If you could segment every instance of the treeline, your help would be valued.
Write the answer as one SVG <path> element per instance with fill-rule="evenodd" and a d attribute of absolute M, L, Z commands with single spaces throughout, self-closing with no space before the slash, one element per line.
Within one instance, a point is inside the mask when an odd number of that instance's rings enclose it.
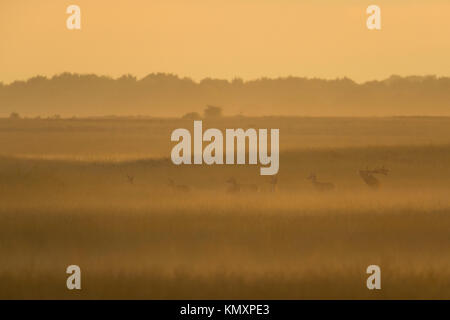
<path fill-rule="evenodd" d="M 27 116 L 45 116 L 57 114 L 65 117 L 76 116 L 133 115 L 156 116 L 181 116 L 187 113 L 202 112 L 206 105 L 221 106 L 225 115 L 243 115 L 252 116 L 275 115 L 320 116 L 379 116 L 402 115 L 450 115 L 450 78 L 440 78 L 433 76 L 417 76 L 405 77 L 393 76 L 383 81 L 373 81 L 359 84 L 347 78 L 328 80 L 292 77 L 272 79 L 265 78 L 249 81 L 237 79 L 231 81 L 214 79 L 205 79 L 199 82 L 169 74 L 151 74 L 141 79 L 128 75 L 115 79 L 103 76 L 64 73 L 50 78 L 38 76 L 25 81 L 17 81 L 7 85 L 0 84 L 0 116 L 7 116 L 14 112 Z"/>

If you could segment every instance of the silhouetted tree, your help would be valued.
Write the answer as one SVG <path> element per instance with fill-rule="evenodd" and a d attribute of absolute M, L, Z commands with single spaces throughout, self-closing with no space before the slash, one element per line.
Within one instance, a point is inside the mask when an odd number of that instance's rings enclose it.
<path fill-rule="evenodd" d="M 196 120 L 201 119 L 201 117 L 199 113 L 197 112 L 189 112 L 191 113 L 186 113 L 186 114 L 182 116 L 182 119 L 192 120 Z"/>
<path fill-rule="evenodd" d="M 204 111 L 204 117 L 207 118 L 217 118 L 222 116 L 222 108 L 220 107 L 208 105 L 206 109 Z"/>
<path fill-rule="evenodd" d="M 16 120 L 21 118 L 19 114 L 16 112 L 12 112 L 9 117 L 9 119 Z"/>

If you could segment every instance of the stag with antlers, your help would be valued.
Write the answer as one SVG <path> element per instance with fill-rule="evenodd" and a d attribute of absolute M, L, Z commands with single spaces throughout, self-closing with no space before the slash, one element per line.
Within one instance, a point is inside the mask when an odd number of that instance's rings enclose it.
<path fill-rule="evenodd" d="M 359 175 L 368 186 L 373 189 L 378 189 L 380 186 L 380 181 L 374 175 L 381 174 L 386 176 L 388 173 L 390 171 L 383 166 L 380 168 L 376 168 L 372 170 L 370 170 L 367 166 L 365 170 L 359 170 Z"/>

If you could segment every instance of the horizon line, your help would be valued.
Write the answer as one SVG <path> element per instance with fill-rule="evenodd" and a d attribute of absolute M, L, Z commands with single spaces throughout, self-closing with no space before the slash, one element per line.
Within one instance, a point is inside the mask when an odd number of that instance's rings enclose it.
<path fill-rule="evenodd" d="M 11 85 L 15 83 L 27 82 L 33 79 L 42 78 L 49 80 L 60 77 L 64 75 L 79 76 L 95 76 L 99 78 L 105 78 L 111 80 L 118 80 L 122 78 L 134 78 L 136 82 L 141 81 L 150 76 L 160 75 L 165 76 L 171 76 L 181 80 L 189 80 L 196 84 L 200 84 L 204 81 L 210 80 L 217 81 L 225 81 L 232 84 L 235 81 L 242 81 L 242 83 L 247 83 L 265 80 L 278 80 L 295 79 L 310 80 L 333 81 L 337 81 L 348 80 L 359 85 L 376 82 L 384 82 L 391 79 L 425 78 L 446 79 L 450 79 L 450 75 L 446 76 L 442 76 L 434 74 L 413 74 L 405 75 L 391 74 L 390 76 L 380 79 L 376 79 L 361 81 L 357 81 L 347 76 L 329 77 L 330 78 L 322 77 L 313 77 L 289 75 L 276 77 L 262 76 L 255 78 L 247 79 L 237 76 L 230 78 L 210 77 L 212 76 L 204 77 L 198 80 L 188 76 L 183 76 L 175 73 L 167 72 L 151 72 L 139 78 L 139 77 L 131 73 L 125 73 L 119 76 L 115 76 L 103 74 L 91 73 L 82 73 L 76 72 L 65 71 L 51 75 L 36 74 L 25 79 L 18 79 L 8 82 L 0 81 L 0 85 L 7 86 Z"/>

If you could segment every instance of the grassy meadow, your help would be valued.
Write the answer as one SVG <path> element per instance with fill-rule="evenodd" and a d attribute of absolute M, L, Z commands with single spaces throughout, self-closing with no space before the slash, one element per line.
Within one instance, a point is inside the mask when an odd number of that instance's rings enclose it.
<path fill-rule="evenodd" d="M 259 118 L 229 117 L 203 121 L 204 128 L 280 128 L 280 168 L 276 192 L 270 192 L 269 177 L 259 176 L 259 166 L 174 166 L 170 160 L 170 132 L 181 127 L 192 129 L 192 121 L 175 119 L 40 119 L 0 120 L 0 298 L 5 299 L 221 299 L 355 299 L 359 298 L 410 299 L 450 298 L 450 118 L 427 117 L 357 118 Z M 381 188 L 375 191 L 367 187 L 358 174 L 358 170 L 383 165 L 390 170 L 388 176 L 380 176 Z M 82 272 L 82 291 L 66 290 L 66 267 L 72 264 L 80 265 Z M 381 266 L 381 290 L 367 290 L 365 269 L 373 263 Z M 227 181 L 231 176 L 240 182 L 259 185 L 260 192 L 227 193 Z M 317 192 L 306 177 L 315 172 L 319 181 L 332 182 L 337 187 L 331 192 Z M 169 186 L 168 179 L 191 188 L 189 193 L 180 192 Z"/>

